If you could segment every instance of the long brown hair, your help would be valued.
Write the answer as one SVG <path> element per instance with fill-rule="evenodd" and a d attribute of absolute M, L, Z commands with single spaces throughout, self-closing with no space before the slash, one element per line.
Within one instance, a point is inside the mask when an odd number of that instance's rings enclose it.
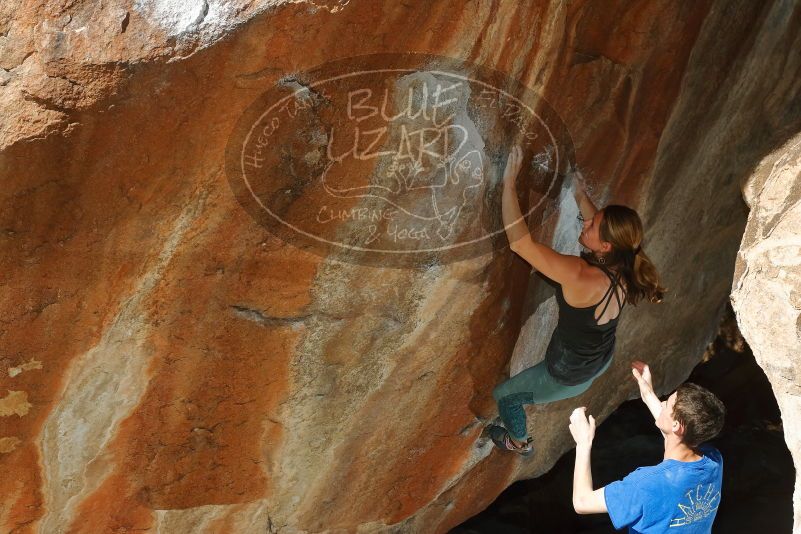
<path fill-rule="evenodd" d="M 643 228 L 641 220 L 636 211 L 628 207 L 620 205 L 609 205 L 603 208 L 603 216 L 599 230 L 600 238 L 612 245 L 612 250 L 603 256 L 603 265 L 616 268 L 625 282 L 626 288 L 626 300 L 635 306 L 641 299 L 646 298 L 653 303 L 658 303 L 662 301 L 666 289 L 662 286 L 656 268 L 642 248 Z"/>

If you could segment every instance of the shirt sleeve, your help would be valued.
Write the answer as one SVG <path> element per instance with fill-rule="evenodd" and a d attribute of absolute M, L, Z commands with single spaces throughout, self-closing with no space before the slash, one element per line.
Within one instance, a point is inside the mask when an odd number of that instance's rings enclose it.
<path fill-rule="evenodd" d="M 643 516 L 643 491 L 642 487 L 643 477 L 638 468 L 621 480 L 613 482 L 605 487 L 604 496 L 609 516 L 615 529 L 620 529 L 636 524 Z"/>

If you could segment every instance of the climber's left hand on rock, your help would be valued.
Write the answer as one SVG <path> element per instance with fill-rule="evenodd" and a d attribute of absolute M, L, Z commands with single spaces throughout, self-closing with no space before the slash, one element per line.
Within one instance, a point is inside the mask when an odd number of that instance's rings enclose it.
<path fill-rule="evenodd" d="M 523 156 L 522 148 L 519 144 L 515 144 L 512 148 L 509 154 L 503 177 L 504 183 L 510 186 L 514 186 L 522 164 Z"/>
<path fill-rule="evenodd" d="M 586 407 L 578 407 L 571 413 L 569 429 L 578 447 L 579 446 L 591 446 L 594 437 L 595 429 L 595 420 L 591 414 L 587 419 L 586 412 Z"/>

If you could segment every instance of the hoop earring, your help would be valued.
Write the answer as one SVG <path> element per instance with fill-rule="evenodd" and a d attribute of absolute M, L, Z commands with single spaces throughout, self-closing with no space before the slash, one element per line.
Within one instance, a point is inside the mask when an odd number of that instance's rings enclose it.
<path fill-rule="evenodd" d="M 606 260 L 603 256 L 601 256 L 598 258 L 598 262 L 601 264 L 605 264 Z"/>

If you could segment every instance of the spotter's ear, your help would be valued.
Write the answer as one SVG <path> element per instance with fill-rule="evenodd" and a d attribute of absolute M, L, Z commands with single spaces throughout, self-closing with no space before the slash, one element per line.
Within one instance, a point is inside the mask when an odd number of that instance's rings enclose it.
<path fill-rule="evenodd" d="M 674 434 L 678 437 L 683 439 L 683 438 L 685 434 L 685 429 L 684 425 L 679 422 L 674 420 L 672 430 L 673 434 Z"/>

